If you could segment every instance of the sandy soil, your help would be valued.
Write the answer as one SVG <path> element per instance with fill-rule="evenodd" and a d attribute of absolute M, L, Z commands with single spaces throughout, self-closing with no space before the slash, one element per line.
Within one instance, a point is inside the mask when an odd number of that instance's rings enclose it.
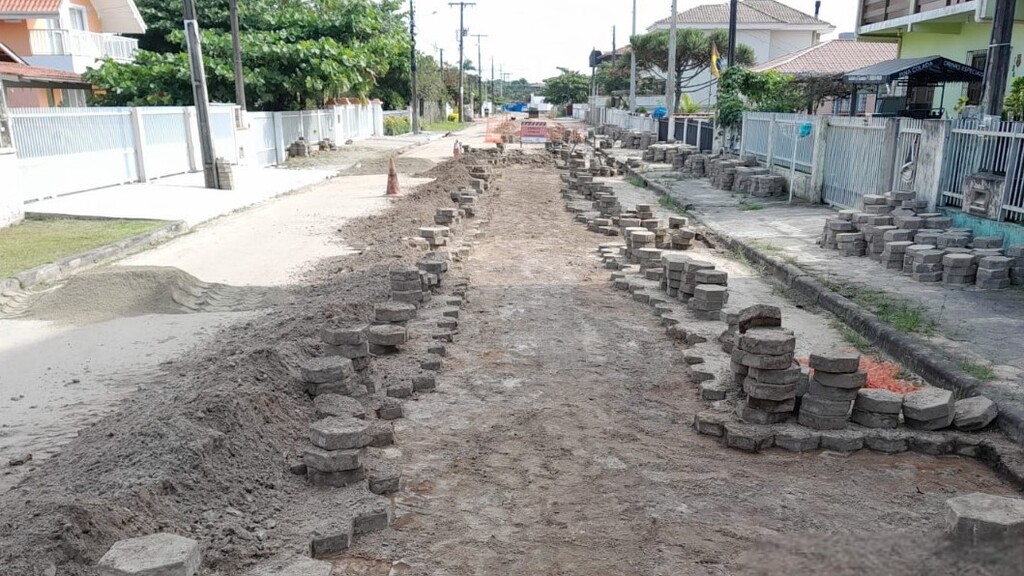
<path fill-rule="evenodd" d="M 397 499 L 400 513 L 393 530 L 359 541 L 351 557 L 340 562 L 344 573 L 387 574 L 392 560 L 401 560 L 411 574 L 961 574 L 980 565 L 990 574 L 1015 574 L 1024 559 L 1024 549 L 966 555 L 949 547 L 942 533 L 943 501 L 956 494 L 979 491 L 1010 495 L 1015 492 L 977 461 L 860 453 L 850 457 L 824 452 L 796 456 L 778 451 L 754 455 L 723 449 L 715 439 L 698 436 L 691 428 L 692 414 L 705 408 L 692 385 L 681 377 L 682 352 L 669 342 L 648 308 L 613 291 L 591 253 L 602 239 L 570 221 L 557 199 L 558 182 L 552 172 L 520 169 L 506 171 L 504 190 L 493 206 L 488 237 L 474 253 L 466 271 L 472 279 L 471 302 L 439 393 L 414 403 L 399 431 L 408 487 Z"/>

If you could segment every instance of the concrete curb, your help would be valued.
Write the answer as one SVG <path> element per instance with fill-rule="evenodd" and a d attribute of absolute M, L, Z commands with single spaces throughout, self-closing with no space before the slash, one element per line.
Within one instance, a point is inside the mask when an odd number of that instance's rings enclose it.
<path fill-rule="evenodd" d="M 766 272 L 782 284 L 798 293 L 804 299 L 833 314 L 884 352 L 912 370 L 932 385 L 963 393 L 967 396 L 984 395 L 996 402 L 999 408 L 998 426 L 1008 438 L 1020 446 L 1024 446 L 1024 405 L 1010 400 L 999 389 L 964 372 L 946 353 L 935 348 L 921 338 L 903 333 L 883 323 L 874 315 L 843 296 L 826 287 L 813 276 L 796 266 L 783 261 L 727 234 L 706 230 L 706 234 L 731 250 L 737 251 L 753 262 L 764 267 Z M 669 190 L 649 180 L 620 162 L 621 167 L 628 173 L 636 176 L 659 195 L 669 195 Z"/>
<path fill-rule="evenodd" d="M 54 262 L 41 265 L 22 272 L 10 278 L 0 280 L 0 293 L 13 290 L 28 289 L 38 284 L 62 280 L 88 267 L 107 263 L 182 234 L 189 230 L 184 221 L 176 221 L 158 229 L 84 252 L 66 257 Z"/>

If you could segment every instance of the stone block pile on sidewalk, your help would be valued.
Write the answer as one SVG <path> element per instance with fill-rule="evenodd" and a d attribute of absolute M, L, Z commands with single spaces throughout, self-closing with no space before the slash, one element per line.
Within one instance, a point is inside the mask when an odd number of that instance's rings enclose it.
<path fill-rule="evenodd" d="M 868 256 L 890 270 L 897 270 L 919 282 L 932 283 L 940 282 L 952 286 L 975 286 L 980 289 L 997 290 L 1024 282 L 1024 246 L 1010 246 L 1004 250 L 1002 237 L 975 237 L 972 229 L 953 227 L 952 219 L 937 213 L 925 212 L 927 203 L 917 200 L 914 192 L 894 191 L 883 195 L 864 195 L 864 210 L 840 210 L 836 216 L 826 219 L 819 242 L 824 249 L 837 250 L 845 257 Z"/>
<path fill-rule="evenodd" d="M 802 396 L 798 420 L 801 425 L 820 430 L 844 429 L 849 419 L 852 402 L 857 398 L 858 391 L 866 384 L 866 374 L 859 370 L 860 355 L 856 353 L 831 352 L 823 354 L 810 354 L 809 365 L 812 371 L 807 392 Z"/>

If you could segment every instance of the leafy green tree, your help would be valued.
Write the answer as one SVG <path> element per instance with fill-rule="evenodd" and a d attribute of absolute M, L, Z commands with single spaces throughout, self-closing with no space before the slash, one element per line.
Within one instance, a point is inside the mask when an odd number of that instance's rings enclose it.
<path fill-rule="evenodd" d="M 559 67 L 560 75 L 545 80 L 543 94 L 547 103 L 554 105 L 563 105 L 578 102 L 585 102 L 588 98 L 590 87 L 590 81 L 588 77 L 578 72 L 572 71 L 566 68 Z"/>
<path fill-rule="evenodd" d="M 780 73 L 774 70 L 760 73 L 752 72 L 745 68 L 737 66 L 726 70 L 720 79 L 718 96 L 716 105 L 719 125 L 733 127 L 742 124 L 742 113 L 747 110 L 753 110 L 765 112 L 795 112 L 809 107 L 808 96 L 803 85 L 793 76 Z"/>
<path fill-rule="evenodd" d="M 1009 119 L 1016 121 L 1024 120 L 1024 77 L 1016 77 L 1012 82 L 1010 91 L 1004 102 L 1005 113 Z"/>
<path fill-rule="evenodd" d="M 677 31 L 677 44 L 675 68 L 676 85 L 675 89 L 676 101 L 678 102 L 685 86 L 688 92 L 695 92 L 706 88 L 714 80 L 695 86 L 689 84 L 702 74 L 710 69 L 711 63 L 712 46 L 717 46 L 720 52 L 728 43 L 728 33 L 723 30 L 716 30 L 708 34 L 696 29 L 683 28 Z M 669 31 L 659 30 L 631 38 L 631 46 L 636 50 L 638 67 L 648 75 L 666 81 L 669 67 L 668 54 L 670 35 Z M 742 66 L 751 66 L 757 61 L 753 49 L 744 44 L 737 44 L 736 49 L 736 64 Z"/>
<path fill-rule="evenodd" d="M 410 40 L 399 0 L 247 0 L 239 4 L 244 75 L 249 110 L 287 110 L 322 106 L 332 98 L 344 96 L 366 97 L 404 56 L 407 61 Z M 86 72 L 85 78 L 99 88 L 93 102 L 102 105 L 192 104 L 192 98 L 179 3 L 162 0 L 138 0 L 138 6 L 150 29 L 140 39 L 140 51 L 135 62 L 126 64 L 109 61 Z M 202 1 L 198 14 L 211 101 L 229 102 L 234 100 L 231 42 L 229 30 L 227 0 Z"/>

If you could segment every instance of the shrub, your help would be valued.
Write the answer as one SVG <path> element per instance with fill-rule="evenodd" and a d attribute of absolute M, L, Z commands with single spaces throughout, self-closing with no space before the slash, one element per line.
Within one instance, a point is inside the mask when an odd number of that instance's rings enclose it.
<path fill-rule="evenodd" d="M 411 130 L 410 122 L 408 118 L 403 116 L 389 116 L 384 118 L 384 127 L 385 135 L 391 136 L 409 133 Z"/>

